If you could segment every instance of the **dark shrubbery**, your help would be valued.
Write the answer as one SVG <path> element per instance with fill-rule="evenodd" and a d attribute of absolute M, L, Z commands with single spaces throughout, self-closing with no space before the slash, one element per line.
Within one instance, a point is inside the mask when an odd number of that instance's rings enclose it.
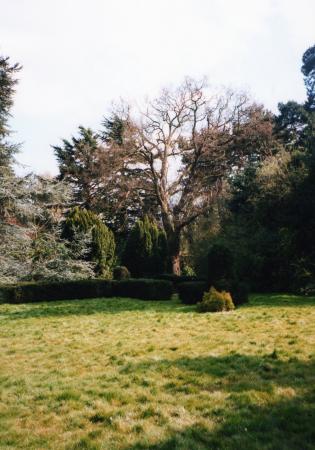
<path fill-rule="evenodd" d="M 137 298 L 146 300 L 167 300 L 171 298 L 172 294 L 172 283 L 163 280 L 139 279 L 132 279 L 117 281 L 112 281 L 101 279 L 95 280 L 85 280 L 64 282 L 44 283 L 21 283 L 17 285 L 7 286 L 0 287 L 0 302 L 11 303 L 28 303 L 44 301 L 66 300 L 116 296 Z"/>
<path fill-rule="evenodd" d="M 113 270 L 113 276 L 114 280 L 125 280 L 130 278 L 130 273 L 127 267 L 123 266 L 116 266 Z"/>
<path fill-rule="evenodd" d="M 206 279 L 200 278 L 195 277 L 197 276 L 179 275 L 181 276 L 173 274 L 164 273 L 166 274 L 161 274 L 153 276 L 151 278 L 158 279 L 169 281 L 173 283 L 175 290 L 179 284 L 186 282 L 206 282 Z"/>
<path fill-rule="evenodd" d="M 234 278 L 234 260 L 233 255 L 231 251 L 228 247 L 220 243 L 216 243 L 212 245 L 208 254 L 208 278 L 209 286 L 213 285 L 219 280 L 223 279 L 230 280 Z"/>
<path fill-rule="evenodd" d="M 226 281 L 228 280 L 220 280 L 213 283 L 216 288 L 216 289 L 223 290 L 230 292 L 235 306 L 238 306 L 248 302 L 249 292 L 249 287 L 247 283 L 243 282 L 239 282 L 236 280 Z"/>
<path fill-rule="evenodd" d="M 235 305 L 238 306 L 247 302 L 249 294 L 249 287 L 247 283 L 238 280 L 234 266 L 235 261 L 232 253 L 226 245 L 215 243 L 211 248 L 209 252 L 208 259 L 209 270 L 208 277 L 208 286 L 212 286 L 221 291 L 225 291 L 230 292 Z"/>
<path fill-rule="evenodd" d="M 177 284 L 177 288 L 180 300 L 185 304 L 195 304 L 201 301 L 204 293 L 207 289 L 207 285 L 205 281 L 188 281 Z"/>
<path fill-rule="evenodd" d="M 163 280 L 149 279 L 130 279 L 128 280 L 124 280 L 113 282 L 113 295 L 115 296 L 137 298 L 145 300 L 169 300 L 171 297 L 173 292 L 173 288 L 171 283 L 167 281 Z"/>
<path fill-rule="evenodd" d="M 26 283 L 21 283 L 17 285 L 1 287 L 1 292 L 2 300 L 9 303 L 18 303 L 44 301 L 64 300 L 100 297 L 107 297 L 112 295 L 112 285 L 111 281 L 105 280 L 78 280 L 76 281 L 41 283 L 34 282 Z"/>

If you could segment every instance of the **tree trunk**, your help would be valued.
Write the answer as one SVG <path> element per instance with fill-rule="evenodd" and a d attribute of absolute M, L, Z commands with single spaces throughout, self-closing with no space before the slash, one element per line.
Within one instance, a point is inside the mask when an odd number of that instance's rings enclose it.
<path fill-rule="evenodd" d="M 181 274 L 180 261 L 180 232 L 178 231 L 174 231 L 171 235 L 167 235 L 168 242 L 168 246 L 170 258 L 171 266 L 172 273 L 175 275 L 179 275 Z"/>

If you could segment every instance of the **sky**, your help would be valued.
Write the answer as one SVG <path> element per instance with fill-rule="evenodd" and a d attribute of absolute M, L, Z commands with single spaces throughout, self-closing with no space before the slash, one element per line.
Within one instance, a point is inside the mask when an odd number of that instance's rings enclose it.
<path fill-rule="evenodd" d="M 186 76 L 198 78 L 206 77 L 212 86 L 225 86 L 248 91 L 255 100 L 276 113 L 278 102 L 290 100 L 305 101 L 305 90 L 300 70 L 302 53 L 315 42 L 315 0 L 53 0 L 0 0 L 0 54 L 9 56 L 12 62 L 19 62 L 22 66 L 10 123 L 14 132 L 12 139 L 21 143 L 18 172 L 25 173 L 32 171 L 41 174 L 56 174 L 58 169 L 51 145 L 58 145 L 61 139 L 75 135 L 80 124 L 98 130 L 103 117 L 110 110 L 112 103 L 122 98 L 138 103 L 146 96 L 156 96 L 161 88 L 180 84 Z"/>

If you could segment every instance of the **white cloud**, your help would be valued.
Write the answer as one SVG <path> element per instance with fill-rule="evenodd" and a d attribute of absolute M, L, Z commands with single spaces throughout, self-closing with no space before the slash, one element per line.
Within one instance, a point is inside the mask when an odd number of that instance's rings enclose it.
<path fill-rule="evenodd" d="M 304 97 L 304 88 L 299 66 L 303 51 L 314 42 L 313 22 L 315 15 L 315 5 L 313 0 L 174 0 L 11 0 L 0 0 L 0 51 L 23 64 L 16 100 L 12 125 L 17 131 L 17 139 L 25 142 L 20 159 L 38 171 L 48 170 L 55 172 L 56 168 L 50 144 L 57 144 L 60 137 L 70 137 L 80 123 L 97 128 L 111 100 L 122 96 L 136 99 L 155 92 L 165 84 L 178 83 L 187 75 L 199 77 L 206 75 L 212 83 L 230 85 L 248 88 L 254 96 L 274 110 L 278 101 L 294 98 L 301 101 Z"/>

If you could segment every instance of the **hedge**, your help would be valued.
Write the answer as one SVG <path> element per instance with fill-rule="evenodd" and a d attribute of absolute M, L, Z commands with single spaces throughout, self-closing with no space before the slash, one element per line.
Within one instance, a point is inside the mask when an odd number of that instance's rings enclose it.
<path fill-rule="evenodd" d="M 175 292 L 176 291 L 179 284 L 186 282 L 204 282 L 208 281 L 204 278 L 199 278 L 195 276 L 179 275 L 171 274 L 165 273 L 167 274 L 162 274 L 154 275 L 152 274 L 151 278 L 169 281 L 173 284 L 174 288 Z"/>
<path fill-rule="evenodd" d="M 168 281 L 147 279 L 143 280 L 139 279 L 134 279 L 115 281 L 98 279 L 96 280 L 85 280 L 61 282 L 40 283 L 36 282 L 21 283 L 14 285 L 0 287 L 0 302 L 9 303 L 23 303 L 44 301 L 67 300 L 89 298 L 121 296 L 119 297 L 128 297 L 151 300 L 167 300 L 171 298 L 172 292 L 172 284 Z"/>
<path fill-rule="evenodd" d="M 180 300 L 185 304 L 195 304 L 202 301 L 203 296 L 204 292 L 208 290 L 207 282 L 203 281 L 190 281 L 188 282 L 184 282 L 177 285 L 178 292 Z"/>
<path fill-rule="evenodd" d="M 173 291 L 173 287 L 171 282 L 163 280 L 149 279 L 126 279 L 128 280 L 114 281 L 113 284 L 113 296 L 126 297 L 137 298 L 147 300 L 167 300 L 171 298 Z"/>

